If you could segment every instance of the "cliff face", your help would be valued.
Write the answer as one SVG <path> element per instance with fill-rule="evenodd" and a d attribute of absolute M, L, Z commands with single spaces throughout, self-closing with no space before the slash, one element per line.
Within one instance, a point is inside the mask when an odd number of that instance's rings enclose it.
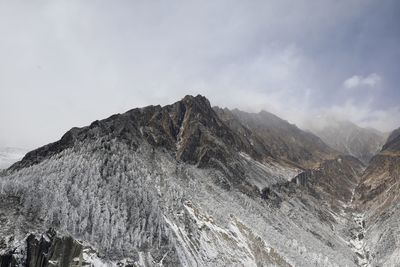
<path fill-rule="evenodd" d="M 105 266 L 111 262 L 104 262 L 95 255 L 96 251 L 71 237 L 60 235 L 54 229 L 50 229 L 42 234 L 29 234 L 22 240 L 23 244 L 19 247 L 0 256 L 0 266 L 5 267 L 21 266 L 34 267 L 57 267 L 86 266 Z M 133 263 L 126 262 L 115 262 L 114 264 L 118 266 L 122 265 L 134 267 Z"/>
<path fill-rule="evenodd" d="M 231 111 L 227 109 L 214 108 L 223 121 L 235 131 L 250 139 L 256 149 L 259 149 L 263 155 L 267 155 L 276 158 L 293 163 L 304 168 L 311 168 L 315 167 L 324 160 L 333 158 L 339 154 L 329 147 L 316 136 L 311 133 L 304 131 L 272 114 L 265 111 L 256 114 L 244 112 L 236 109 Z"/>
<path fill-rule="evenodd" d="M 212 108 L 207 99 L 201 96 L 186 96 L 182 100 L 167 106 L 150 106 L 115 115 L 82 128 L 73 128 L 58 141 L 28 153 L 23 159 L 4 172 L 0 178 L 0 256 L 2 266 L 26 265 L 31 266 L 73 265 L 88 264 L 111 266 L 230 266 L 234 265 L 255 266 L 361 266 L 363 256 L 354 240 L 360 231 L 352 206 L 354 192 L 364 167 L 361 162 L 350 156 L 339 155 L 314 135 L 307 133 L 269 113 L 252 114 Z"/>

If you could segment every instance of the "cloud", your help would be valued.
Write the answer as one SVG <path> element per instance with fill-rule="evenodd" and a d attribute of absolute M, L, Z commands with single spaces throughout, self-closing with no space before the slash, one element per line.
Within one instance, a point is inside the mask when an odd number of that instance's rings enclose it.
<path fill-rule="evenodd" d="M 350 121 L 362 127 L 370 127 L 385 132 L 389 132 L 400 126 L 400 107 L 391 107 L 378 109 L 374 107 L 372 101 L 366 101 L 364 104 L 356 103 L 352 100 L 346 100 L 343 104 L 317 109 L 307 111 L 308 116 L 298 121 L 298 124 L 304 128 L 309 129 L 319 129 L 338 121 Z"/>
<path fill-rule="evenodd" d="M 288 0 L 249 1 L 227 0 L 200 3 L 196 1 L 143 2 L 135 1 L 120 1 L 111 5 L 109 1 L 42 0 L 39 4 L 27 1 L 0 1 L 0 32 L 4 33 L 0 47 L 0 146 L 34 147 L 56 140 L 71 127 L 88 125 L 91 121 L 136 107 L 154 104 L 164 105 L 178 100 L 187 94 L 203 94 L 215 105 L 257 112 L 262 109 L 270 111 L 295 124 L 324 108 L 342 105 L 351 96 L 361 103 L 373 94 L 376 106 L 398 105 L 396 87 L 390 91 L 389 84 L 396 80 L 385 68 L 393 72 L 398 61 L 386 44 L 387 37 L 396 36 L 386 28 L 371 29 L 364 21 L 371 23 L 370 10 L 374 13 L 382 6 L 371 0 L 328 1 Z M 349 86 L 381 87 L 385 90 L 365 92 L 361 90 L 334 90 L 349 73 L 373 73 L 365 77 L 357 76 L 350 78 Z M 380 53 L 385 54 L 391 60 L 379 60 Z M 380 76 L 373 71 L 385 77 L 385 83 L 379 86 Z M 376 110 L 371 103 L 368 112 Z M 375 20 L 381 22 L 382 15 Z M 353 30 L 357 24 L 357 35 Z M 386 35 L 377 37 L 378 32 Z"/>
<path fill-rule="evenodd" d="M 355 88 L 359 88 L 365 86 L 371 87 L 375 87 L 380 83 L 382 79 L 381 76 L 375 73 L 371 73 L 371 74 L 365 77 L 357 75 L 355 75 L 345 80 L 343 84 L 345 88 L 351 89 Z"/>

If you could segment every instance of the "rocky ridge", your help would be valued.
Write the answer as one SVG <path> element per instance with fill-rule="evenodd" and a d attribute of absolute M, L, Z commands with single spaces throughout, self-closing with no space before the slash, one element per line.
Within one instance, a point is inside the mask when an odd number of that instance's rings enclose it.
<path fill-rule="evenodd" d="M 231 128 L 236 132 L 249 139 L 255 149 L 267 151 L 263 153 L 297 165 L 303 168 L 311 168 L 315 167 L 324 160 L 333 158 L 339 154 L 328 146 L 319 138 L 313 134 L 303 131 L 296 126 L 287 122 L 272 114 L 265 111 L 257 113 L 248 113 L 236 109 L 232 110 L 215 107 L 214 109 L 222 120 Z"/>

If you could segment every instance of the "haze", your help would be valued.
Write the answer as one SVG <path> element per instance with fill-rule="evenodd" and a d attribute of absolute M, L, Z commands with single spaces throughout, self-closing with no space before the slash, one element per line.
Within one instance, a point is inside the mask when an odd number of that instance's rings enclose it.
<path fill-rule="evenodd" d="M 34 148 L 56 140 L 71 127 L 87 125 L 92 121 L 137 107 L 153 104 L 167 104 L 178 100 L 187 94 L 203 94 L 215 105 L 257 112 L 264 109 L 302 127 L 315 118 L 327 115 L 350 120 L 362 126 L 376 128 L 382 131 L 389 131 L 400 126 L 399 90 L 400 34 L 400 1 L 371 1 L 366 0 L 338 1 L 159 1 L 0 1 L 0 146 L 10 146 Z"/>

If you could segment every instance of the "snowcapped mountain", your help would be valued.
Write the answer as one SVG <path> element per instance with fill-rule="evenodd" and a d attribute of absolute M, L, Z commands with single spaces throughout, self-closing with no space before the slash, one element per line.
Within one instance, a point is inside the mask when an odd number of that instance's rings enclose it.
<path fill-rule="evenodd" d="M 17 161 L 21 160 L 27 151 L 27 150 L 22 149 L 20 148 L 16 148 L 7 147 L 3 148 L 0 148 L 0 169 L 4 169 L 7 168 Z"/>
<path fill-rule="evenodd" d="M 385 142 L 387 135 L 371 128 L 362 128 L 351 122 L 347 121 L 339 121 L 328 117 L 327 120 L 322 127 L 320 125 L 312 127 L 312 132 L 319 136 L 323 141 L 334 149 L 342 153 L 354 156 L 361 160 L 366 165 L 374 155 L 379 152 Z"/>
<path fill-rule="evenodd" d="M 0 174 L 0 266 L 7 266 L 225 266 L 364 266 L 366 260 L 365 245 L 359 236 L 364 233 L 363 215 L 359 210 L 364 190 L 359 181 L 365 167 L 356 157 L 340 154 L 327 146 L 317 137 L 267 112 L 251 114 L 235 110 L 212 108 L 205 96 L 187 97 L 171 105 L 139 108 L 95 122 L 86 127 L 71 129 L 58 141 L 29 152 L 24 158 Z"/>

